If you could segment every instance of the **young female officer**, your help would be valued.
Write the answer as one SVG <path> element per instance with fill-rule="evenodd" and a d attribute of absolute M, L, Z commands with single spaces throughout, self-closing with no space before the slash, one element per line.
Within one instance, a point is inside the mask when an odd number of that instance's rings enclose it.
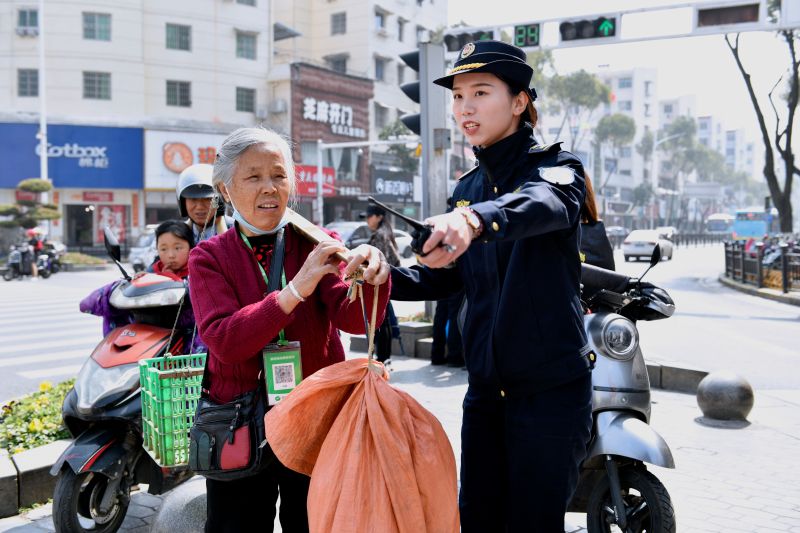
<path fill-rule="evenodd" d="M 591 357 L 584 332 L 579 294 L 580 268 L 579 248 L 581 207 L 585 196 L 582 162 L 556 145 L 536 145 L 531 133 L 536 120 L 535 91 L 529 88 L 532 72 L 523 50 L 499 41 L 482 41 L 466 44 L 448 75 L 433 82 L 452 90 L 454 119 L 473 147 L 479 165 L 461 178 L 453 194 L 455 210 L 429 219 L 433 233 L 423 247 L 422 266 L 392 269 L 392 300 L 438 300 L 464 288 L 469 302 L 462 336 L 470 383 L 463 404 L 460 511 L 463 532 L 564 532 L 564 512 L 578 480 L 578 468 L 585 456 L 591 425 Z"/>

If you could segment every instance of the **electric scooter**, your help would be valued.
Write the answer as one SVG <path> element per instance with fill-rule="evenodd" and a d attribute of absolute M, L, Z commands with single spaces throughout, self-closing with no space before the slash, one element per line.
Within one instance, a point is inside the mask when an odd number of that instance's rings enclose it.
<path fill-rule="evenodd" d="M 146 274 L 133 281 L 120 262 L 120 247 L 114 235 L 106 227 L 105 234 L 106 249 L 125 277 L 110 295 L 111 306 L 131 311 L 133 322 L 113 329 L 96 347 L 79 372 L 73 389 L 67 394 L 62 407 L 63 421 L 74 439 L 49 472 L 57 478 L 53 499 L 53 518 L 56 532 L 80 533 L 87 531 L 110 533 L 117 531 L 125 517 L 130 500 L 130 489 L 140 483 L 147 483 L 150 494 L 162 494 L 194 475 L 186 466 L 161 468 L 142 447 L 141 392 L 139 382 L 138 360 L 183 352 L 184 335 L 175 335 L 175 342 L 171 342 L 173 327 L 182 302 L 188 293 L 185 283 L 155 274 Z"/>
<path fill-rule="evenodd" d="M 593 395 L 592 399 L 593 423 L 588 455 L 581 468 L 579 484 L 567 511 L 586 513 L 588 533 L 619 531 L 627 533 L 674 533 L 676 529 L 674 511 L 669 494 L 658 478 L 646 469 L 646 463 L 674 469 L 674 461 L 667 442 L 650 426 L 651 406 L 649 377 L 640 345 L 636 321 L 669 318 L 674 312 L 675 306 L 667 291 L 640 280 L 661 258 L 660 246 L 656 245 L 647 271 L 638 279 L 586 264 L 582 265 L 583 300 L 585 304 L 584 327 L 595 358 L 595 366 L 592 372 Z"/>

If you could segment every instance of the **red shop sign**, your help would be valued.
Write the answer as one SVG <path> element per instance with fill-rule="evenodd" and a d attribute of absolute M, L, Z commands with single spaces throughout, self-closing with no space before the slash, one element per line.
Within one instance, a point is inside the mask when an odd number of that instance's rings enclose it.
<path fill-rule="evenodd" d="M 317 166 L 313 165 L 295 165 L 297 180 L 297 195 L 302 196 L 309 196 L 316 197 L 317 193 Z M 323 196 L 328 197 L 336 195 L 335 190 L 335 171 L 333 167 L 322 167 L 323 177 Z"/>
<path fill-rule="evenodd" d="M 83 202 L 113 202 L 113 192 L 109 191 L 84 191 L 83 194 Z"/>

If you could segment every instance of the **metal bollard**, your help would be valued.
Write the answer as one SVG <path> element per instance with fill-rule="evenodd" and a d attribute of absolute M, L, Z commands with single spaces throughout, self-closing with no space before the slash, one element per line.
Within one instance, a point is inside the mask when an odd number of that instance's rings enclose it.
<path fill-rule="evenodd" d="M 756 244 L 757 248 L 757 279 L 756 277 L 757 284 L 757 288 L 763 288 L 763 261 L 765 245 L 763 242 L 759 242 Z"/>
<path fill-rule="evenodd" d="M 789 292 L 789 288 L 790 284 L 789 282 L 788 261 L 788 243 L 780 243 L 781 255 L 781 263 L 782 285 L 782 291 L 784 294 Z"/>

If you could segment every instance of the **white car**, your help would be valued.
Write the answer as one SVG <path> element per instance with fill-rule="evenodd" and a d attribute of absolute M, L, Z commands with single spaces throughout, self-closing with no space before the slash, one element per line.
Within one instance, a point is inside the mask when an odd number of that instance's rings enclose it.
<path fill-rule="evenodd" d="M 128 258 L 135 272 L 141 272 L 147 269 L 158 257 L 155 236 L 155 230 L 158 224 L 150 224 L 146 226 L 145 230 L 139 238 L 135 246 L 130 248 Z"/>
<path fill-rule="evenodd" d="M 347 247 L 352 249 L 361 244 L 368 243 L 372 233 L 367 225 L 364 224 L 354 230 L 344 242 Z M 411 247 L 412 238 L 410 234 L 402 230 L 394 229 L 394 235 L 400 257 L 407 258 L 413 255 Z"/>
<path fill-rule="evenodd" d="M 673 259 L 673 243 L 657 230 L 640 229 L 632 231 L 623 242 L 622 249 L 625 261 L 629 261 L 633 258 L 637 259 L 642 258 L 649 260 L 657 243 L 661 248 L 662 258 Z"/>

